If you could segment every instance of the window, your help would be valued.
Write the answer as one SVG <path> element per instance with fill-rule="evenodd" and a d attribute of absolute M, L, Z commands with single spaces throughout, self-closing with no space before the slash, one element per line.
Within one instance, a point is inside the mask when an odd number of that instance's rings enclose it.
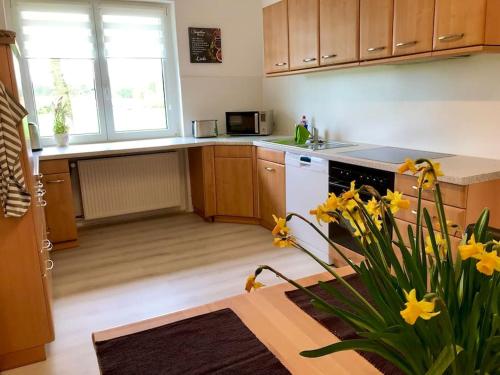
<path fill-rule="evenodd" d="M 173 50 L 167 5 L 129 2 L 114 3 L 98 2 L 79 3 L 57 2 L 17 2 L 16 7 L 17 20 L 24 64 L 23 75 L 31 85 L 30 95 L 26 95 L 31 120 L 39 124 L 43 144 L 52 144 L 54 109 L 57 102 L 63 100 L 67 105 L 67 118 L 73 143 L 95 142 L 113 140 L 149 138 L 176 135 L 179 127 L 178 71 L 175 55 L 168 52 Z"/>

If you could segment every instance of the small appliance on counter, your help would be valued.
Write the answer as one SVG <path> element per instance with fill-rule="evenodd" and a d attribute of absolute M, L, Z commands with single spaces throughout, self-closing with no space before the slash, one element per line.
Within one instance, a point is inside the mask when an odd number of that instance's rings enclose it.
<path fill-rule="evenodd" d="M 273 116 L 273 111 L 246 111 L 242 112 L 226 112 L 226 131 L 228 135 L 271 135 L 274 127 Z"/>
<path fill-rule="evenodd" d="M 43 149 L 41 145 L 38 127 L 35 123 L 29 121 L 28 125 L 29 135 L 31 146 L 32 151 L 40 151 Z"/>
<path fill-rule="evenodd" d="M 217 124 L 217 120 L 192 120 L 192 129 L 193 137 L 198 138 L 218 137 Z"/>

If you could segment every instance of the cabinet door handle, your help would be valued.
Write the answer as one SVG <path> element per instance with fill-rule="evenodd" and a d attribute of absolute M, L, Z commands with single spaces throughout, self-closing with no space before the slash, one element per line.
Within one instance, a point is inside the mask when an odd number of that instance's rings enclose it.
<path fill-rule="evenodd" d="M 381 46 L 377 47 L 373 47 L 367 48 L 367 51 L 370 52 L 376 52 L 381 51 L 386 49 L 386 47 L 384 46 Z"/>
<path fill-rule="evenodd" d="M 46 262 L 46 270 L 49 271 L 53 269 L 54 268 L 54 264 L 53 260 L 49 259 L 47 259 Z"/>
<path fill-rule="evenodd" d="M 458 40 L 463 38 L 465 35 L 464 33 L 460 33 L 458 34 L 451 34 L 443 35 L 438 37 L 438 40 L 443 42 L 452 41 Z"/>
<path fill-rule="evenodd" d="M 50 240 L 46 239 L 42 241 L 42 248 L 45 250 L 51 251 L 53 247 L 53 245 Z"/>
<path fill-rule="evenodd" d="M 411 212 L 413 215 L 417 215 L 417 211 L 415 210 L 411 210 Z"/>
<path fill-rule="evenodd" d="M 323 59 L 329 59 L 337 57 L 337 54 L 332 54 L 330 55 L 324 55 L 320 57 Z"/>
<path fill-rule="evenodd" d="M 63 179 L 59 179 L 57 180 L 47 180 L 46 182 L 47 184 L 56 183 L 62 183 L 66 181 Z"/>
<path fill-rule="evenodd" d="M 413 46 L 417 44 L 419 42 L 415 40 L 416 41 L 403 42 L 397 43 L 395 46 L 399 48 L 403 48 Z"/>
<path fill-rule="evenodd" d="M 305 58 L 304 60 L 303 58 L 303 62 L 307 63 L 308 62 L 316 61 L 316 58 Z"/>
<path fill-rule="evenodd" d="M 274 65 L 278 67 L 285 66 L 288 64 L 286 62 L 280 62 L 282 63 L 277 63 Z"/>
<path fill-rule="evenodd" d="M 414 190 L 418 190 L 419 189 L 418 186 L 414 185 L 413 185 L 410 187 Z"/>
<path fill-rule="evenodd" d="M 265 167 L 265 171 L 266 170 L 270 172 L 274 172 L 276 170 L 273 168 L 269 167 Z"/>

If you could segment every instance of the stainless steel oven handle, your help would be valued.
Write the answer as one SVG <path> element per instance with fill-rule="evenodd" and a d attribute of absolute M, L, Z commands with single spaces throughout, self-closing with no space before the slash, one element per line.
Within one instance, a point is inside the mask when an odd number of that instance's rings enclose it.
<path fill-rule="evenodd" d="M 259 113 L 255 113 L 254 116 L 255 132 L 255 134 L 259 134 Z"/>

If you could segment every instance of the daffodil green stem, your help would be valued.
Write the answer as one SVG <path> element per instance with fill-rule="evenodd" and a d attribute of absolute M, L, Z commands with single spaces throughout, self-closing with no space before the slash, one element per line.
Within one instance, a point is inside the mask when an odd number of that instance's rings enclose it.
<path fill-rule="evenodd" d="M 300 245 L 293 241 L 293 246 L 306 253 L 311 257 L 340 282 L 355 296 L 366 306 L 371 310 L 374 315 L 378 318 L 381 323 L 385 324 L 385 320 L 382 316 L 371 304 L 342 277 L 337 273 L 333 269 L 333 268 L 306 249 Z"/>
<path fill-rule="evenodd" d="M 354 269 L 356 273 L 359 273 L 359 270 L 357 266 L 347 257 L 345 255 L 328 236 L 327 236 L 322 232 L 311 222 L 301 215 L 295 213 L 291 213 L 287 215 L 287 218 L 296 217 L 300 219 L 306 223 L 314 229 L 321 237 L 327 241 L 329 245 L 333 247 L 346 262 Z"/>

